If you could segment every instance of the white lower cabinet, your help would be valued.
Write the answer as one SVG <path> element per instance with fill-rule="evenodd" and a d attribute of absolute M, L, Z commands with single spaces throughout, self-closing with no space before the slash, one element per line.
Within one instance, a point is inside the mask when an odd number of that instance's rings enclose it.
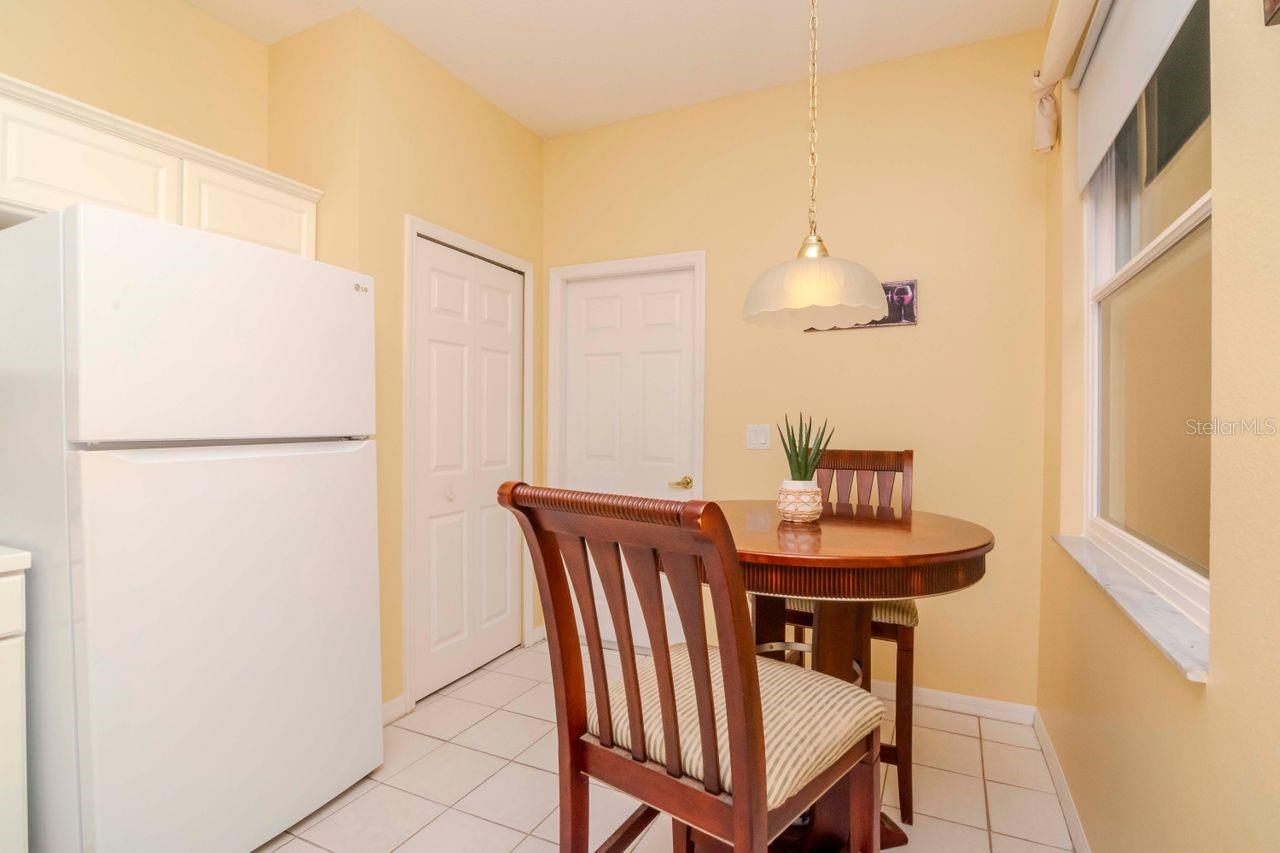
<path fill-rule="evenodd" d="M 30 563 L 30 554 L 0 546 L 0 851 L 23 853 L 27 850 L 26 739 L 25 704 L 25 613 L 24 574 Z"/>

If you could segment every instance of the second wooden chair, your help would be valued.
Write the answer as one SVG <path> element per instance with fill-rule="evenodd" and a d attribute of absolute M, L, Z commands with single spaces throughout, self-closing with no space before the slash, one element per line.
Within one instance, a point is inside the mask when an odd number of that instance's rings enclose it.
<path fill-rule="evenodd" d="M 896 480 L 901 477 L 900 511 L 904 517 L 910 514 L 912 497 L 913 451 L 829 450 L 820 459 L 817 477 L 824 503 L 849 504 L 883 514 L 893 512 L 892 501 Z M 904 823 L 913 823 L 912 758 L 914 631 L 918 623 L 918 611 L 914 600 L 877 601 L 873 609 L 872 637 L 896 643 L 896 672 L 894 744 L 881 747 L 884 762 L 896 765 L 901 815 Z M 804 631 L 813 627 L 813 601 L 801 599 L 787 599 L 786 622 L 792 626 L 800 643 L 804 643 Z M 873 490 L 876 502 L 872 506 Z"/>

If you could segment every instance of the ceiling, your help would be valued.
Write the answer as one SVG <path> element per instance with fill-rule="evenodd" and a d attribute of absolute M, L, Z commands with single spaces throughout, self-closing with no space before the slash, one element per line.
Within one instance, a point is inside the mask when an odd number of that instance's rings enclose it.
<path fill-rule="evenodd" d="M 272 43 L 340 13 L 359 7 L 403 35 L 418 48 L 538 134 L 550 136 L 802 79 L 807 71 L 808 4 L 801 0 L 192 0 L 197 5 L 263 42 Z M 1043 25 L 1050 0 L 826 0 L 819 5 L 820 67 L 823 73 L 1029 30 Z"/>

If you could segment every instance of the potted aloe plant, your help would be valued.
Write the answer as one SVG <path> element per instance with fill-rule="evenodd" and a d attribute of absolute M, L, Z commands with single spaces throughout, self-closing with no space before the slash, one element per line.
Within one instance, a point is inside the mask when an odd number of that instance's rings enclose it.
<path fill-rule="evenodd" d="M 783 481 L 779 491 L 777 508 L 784 521 L 796 523 L 811 522 L 819 518 L 822 512 L 821 491 L 816 482 L 815 475 L 822 455 L 830 441 L 832 434 L 825 421 L 815 435 L 811 418 L 805 418 L 801 412 L 797 426 L 791 426 L 788 417 L 784 416 L 785 432 L 782 425 L 777 426 L 790 470 L 790 478 Z"/>

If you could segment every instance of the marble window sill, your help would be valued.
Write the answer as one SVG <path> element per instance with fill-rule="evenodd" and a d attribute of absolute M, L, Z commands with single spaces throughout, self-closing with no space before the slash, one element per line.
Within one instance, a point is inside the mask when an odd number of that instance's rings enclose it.
<path fill-rule="evenodd" d="M 1209 634 L 1143 583 L 1113 558 L 1083 536 L 1055 535 L 1054 539 L 1117 604 L 1135 625 L 1189 681 L 1207 683 Z"/>

